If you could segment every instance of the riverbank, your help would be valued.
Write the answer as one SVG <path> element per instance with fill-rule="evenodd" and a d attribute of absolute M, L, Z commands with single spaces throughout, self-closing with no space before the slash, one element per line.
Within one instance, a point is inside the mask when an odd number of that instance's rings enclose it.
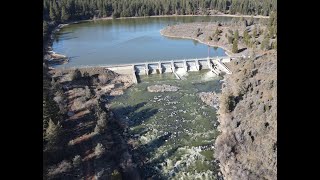
<path fill-rule="evenodd" d="M 162 35 L 169 37 L 193 39 L 201 43 L 212 46 L 217 46 L 223 48 L 227 51 L 229 56 L 242 56 L 242 58 L 236 58 L 226 65 L 231 69 L 232 75 L 224 75 L 224 84 L 221 92 L 218 96 L 218 119 L 221 124 L 217 127 L 221 133 L 215 142 L 216 150 L 214 154 L 215 158 L 220 162 L 220 169 L 225 179 L 276 179 L 277 173 L 277 137 L 276 133 L 277 125 L 276 121 L 277 93 L 276 83 L 277 65 L 277 50 L 262 50 L 261 46 L 263 42 L 261 35 L 254 37 L 254 42 L 255 49 L 249 48 L 244 42 L 244 30 L 249 29 L 249 35 L 253 36 L 253 27 L 242 25 L 232 24 L 228 25 L 224 24 L 206 23 L 185 23 L 166 27 L 160 31 Z M 239 32 L 239 40 L 238 46 L 240 53 L 231 53 L 232 46 L 227 37 L 233 34 L 237 28 Z M 264 24 L 257 24 L 258 34 L 269 31 Z M 201 99 L 208 104 L 212 105 L 212 101 L 206 97 Z M 217 29 L 220 31 L 217 39 L 207 37 L 214 36 Z M 277 39 L 271 39 L 270 45 Z"/>
<path fill-rule="evenodd" d="M 160 34 L 166 37 L 173 38 L 178 38 L 191 39 L 207 45 L 213 47 L 219 47 L 225 50 L 227 55 L 233 57 L 237 57 L 250 56 L 253 50 L 248 48 L 248 47 L 243 40 L 243 34 L 246 29 L 254 29 L 254 24 L 247 26 L 243 24 L 240 25 L 236 23 L 231 23 L 227 24 L 227 23 L 221 24 L 223 23 L 205 22 L 195 22 L 193 23 L 187 23 L 168 26 L 160 30 Z M 237 29 L 239 33 L 238 49 L 238 53 L 233 53 L 232 50 L 233 46 L 228 38 L 233 36 Z M 262 43 L 262 36 L 253 39 L 257 45 L 256 49 L 254 50 L 256 55 L 265 53 L 260 47 Z M 256 24 L 256 26 L 259 26 L 260 31 L 266 31 L 266 26 L 262 24 Z M 216 28 L 220 31 L 219 35 L 215 35 Z"/>
<path fill-rule="evenodd" d="M 125 179 L 131 177 L 131 179 L 140 179 L 139 171 L 136 168 L 135 162 L 132 160 L 131 155 L 132 148 L 128 141 L 128 137 L 125 132 L 127 126 L 117 119 L 109 108 L 108 101 L 117 96 L 122 95 L 124 91 L 133 85 L 132 78 L 126 75 L 119 74 L 101 67 L 93 68 L 71 69 L 52 69 L 48 71 L 52 78 L 52 82 L 54 98 L 61 112 L 65 118 L 60 122 L 63 133 L 59 134 L 63 140 L 61 141 L 63 148 L 59 150 L 60 157 L 55 155 L 58 152 L 44 152 L 47 157 L 55 157 L 55 161 L 59 164 L 49 164 L 46 175 L 51 178 L 58 178 L 66 174 L 73 174 L 80 177 L 86 177 L 86 179 L 99 178 L 107 179 L 121 177 Z M 74 157 L 77 157 L 77 165 L 73 165 Z M 69 168 L 60 168 L 63 166 Z"/>

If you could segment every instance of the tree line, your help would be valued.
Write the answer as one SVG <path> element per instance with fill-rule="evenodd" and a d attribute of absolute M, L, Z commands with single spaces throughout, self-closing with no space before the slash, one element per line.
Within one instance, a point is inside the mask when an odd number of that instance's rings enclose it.
<path fill-rule="evenodd" d="M 43 17 L 44 21 L 66 22 L 70 20 L 76 20 L 105 17 L 113 16 L 114 18 L 121 17 L 146 16 L 161 15 L 170 15 L 174 14 L 181 15 L 196 15 L 194 14 L 208 15 L 210 10 L 215 10 L 224 13 L 230 14 L 259 15 L 269 16 L 270 12 L 277 10 L 277 4 L 276 0 L 43 0 Z"/>

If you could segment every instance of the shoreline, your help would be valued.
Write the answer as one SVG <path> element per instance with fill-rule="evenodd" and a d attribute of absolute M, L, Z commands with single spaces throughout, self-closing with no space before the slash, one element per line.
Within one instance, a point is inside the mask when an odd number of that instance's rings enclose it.
<path fill-rule="evenodd" d="M 46 49 L 45 54 L 51 56 L 52 54 L 56 54 L 61 55 L 66 57 L 66 59 L 61 64 L 65 64 L 69 63 L 68 57 L 64 54 L 60 54 L 53 51 L 52 46 L 55 34 L 65 27 L 73 24 L 77 24 L 83 22 L 87 22 L 103 20 L 124 19 L 129 19 L 148 18 L 152 18 L 173 17 L 231 17 L 242 18 L 240 17 L 248 18 L 252 18 L 250 17 L 257 18 L 261 18 L 265 19 L 269 18 L 269 16 L 265 16 L 257 15 L 259 16 L 244 15 L 240 15 L 220 14 L 217 14 L 213 15 L 162 15 L 150 16 L 130 17 L 121 17 L 117 18 L 107 17 L 92 19 L 74 21 L 67 23 L 63 24 L 59 24 L 54 28 L 50 34 L 50 38 L 46 45 L 44 45 L 45 49 Z M 164 28 L 160 30 L 160 34 L 165 37 L 178 38 L 185 39 L 194 40 L 200 43 L 207 45 L 211 47 L 217 47 L 221 48 L 225 50 L 225 54 L 230 57 L 236 55 L 230 51 L 227 47 L 219 45 L 213 45 L 206 42 L 201 41 L 200 39 L 189 37 L 180 36 L 164 35 L 162 31 L 166 28 Z M 50 67 L 56 69 L 50 65 L 49 64 Z"/>
<path fill-rule="evenodd" d="M 161 29 L 160 32 L 161 35 L 165 37 L 174 38 L 185 39 L 194 40 L 200 43 L 207 45 L 211 47 L 218 47 L 223 49 L 224 51 L 225 49 L 225 54 L 229 57 L 230 57 L 235 54 L 233 53 L 224 46 L 218 45 L 214 45 L 204 42 L 199 39 L 198 39 L 191 37 L 181 36 L 167 35 L 163 34 L 163 30 L 165 29 Z"/>
<path fill-rule="evenodd" d="M 252 18 L 250 17 L 257 18 L 265 18 L 265 19 L 269 18 L 269 16 L 265 16 L 257 15 L 259 16 L 244 15 L 240 15 L 222 14 L 217 14 L 213 15 L 162 15 L 148 16 L 130 17 L 125 17 L 113 18 L 116 19 L 129 19 L 146 18 L 153 18 L 170 17 L 232 17 L 241 18 L 241 17 L 248 18 Z M 103 17 L 105 18 L 100 18 L 89 20 L 84 20 L 86 21 L 103 20 L 114 19 L 111 17 Z"/>

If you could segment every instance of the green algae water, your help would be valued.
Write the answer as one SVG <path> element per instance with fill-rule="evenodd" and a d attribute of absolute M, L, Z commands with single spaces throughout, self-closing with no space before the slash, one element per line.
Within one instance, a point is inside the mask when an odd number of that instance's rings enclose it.
<path fill-rule="evenodd" d="M 111 108 L 115 115 L 121 120 L 126 122 L 129 127 L 127 133 L 131 135 L 138 143 L 133 153 L 142 155 L 145 162 L 141 167 L 142 174 L 145 178 L 152 177 L 152 179 L 216 179 L 217 171 L 217 166 L 213 159 L 214 151 L 214 142 L 218 132 L 216 128 L 218 124 L 215 109 L 203 103 L 197 94 L 200 92 L 219 92 L 221 89 L 221 77 L 215 76 L 212 72 L 203 70 L 198 72 L 190 72 L 181 74 L 183 80 L 177 80 L 173 74 L 157 74 L 146 76 L 140 76 L 140 83 L 130 88 L 122 95 L 118 96 L 111 100 Z M 164 84 L 178 86 L 179 90 L 175 92 L 147 92 L 147 86 Z"/>

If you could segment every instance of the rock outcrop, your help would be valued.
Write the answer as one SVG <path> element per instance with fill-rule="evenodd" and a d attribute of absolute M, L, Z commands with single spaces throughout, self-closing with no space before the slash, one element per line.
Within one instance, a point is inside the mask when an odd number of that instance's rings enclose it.
<path fill-rule="evenodd" d="M 203 102 L 209 106 L 213 107 L 217 109 L 218 109 L 219 98 L 218 97 L 216 93 L 214 92 L 200 92 L 198 95 Z"/>

